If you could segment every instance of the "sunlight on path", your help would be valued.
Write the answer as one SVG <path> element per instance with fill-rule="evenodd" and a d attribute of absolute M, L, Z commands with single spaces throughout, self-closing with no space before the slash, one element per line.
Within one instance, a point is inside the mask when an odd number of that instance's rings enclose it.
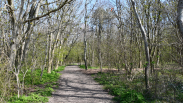
<path fill-rule="evenodd" d="M 60 82 L 59 88 L 55 89 L 55 91 L 49 99 L 49 103 L 113 103 L 112 100 L 112 96 L 111 96 L 106 92 L 103 91 L 102 86 L 95 82 L 91 76 L 83 74 L 79 71 L 82 70 L 77 66 L 67 66 L 64 71 L 60 72 L 62 73 L 60 80 L 59 78 L 59 84 Z"/>

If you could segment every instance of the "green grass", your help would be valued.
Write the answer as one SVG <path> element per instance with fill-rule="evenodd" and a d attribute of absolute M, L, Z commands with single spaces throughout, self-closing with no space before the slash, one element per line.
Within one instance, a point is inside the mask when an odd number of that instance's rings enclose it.
<path fill-rule="evenodd" d="M 25 77 L 25 78 L 24 82 L 25 80 L 25 85 L 36 85 L 48 83 L 55 82 L 57 81 L 60 75 L 60 74 L 56 72 L 58 72 L 64 70 L 65 66 L 60 66 L 57 70 L 53 70 L 51 73 L 47 73 L 47 70 L 44 70 L 43 73 L 42 79 L 40 80 L 41 69 L 36 69 L 32 74 L 30 69 L 29 71 L 28 71 Z M 21 83 L 22 81 L 22 79 L 23 75 L 21 74 L 19 76 L 20 78 Z"/>
<path fill-rule="evenodd" d="M 99 67 L 94 67 L 88 66 L 88 69 L 99 69 Z M 85 65 L 79 65 L 80 68 L 85 69 Z"/>
<path fill-rule="evenodd" d="M 177 71 L 166 72 L 168 71 L 166 70 L 162 71 L 157 71 L 158 75 L 158 82 L 155 81 L 156 78 L 152 76 L 152 77 L 149 78 L 151 84 L 150 85 L 152 86 L 150 92 L 151 90 L 151 92 L 147 94 L 146 89 L 145 91 L 144 76 L 141 74 L 136 74 L 135 78 L 131 81 L 127 80 L 127 78 L 125 74 L 109 73 L 103 73 L 99 72 L 99 73 L 93 75 L 95 81 L 99 82 L 100 84 L 104 85 L 104 89 L 110 93 L 112 95 L 116 97 L 112 98 L 119 103 L 161 103 L 166 101 L 169 102 L 182 102 L 183 100 L 183 90 L 182 88 L 183 84 L 180 77 L 181 72 L 180 71 L 179 75 Z M 162 90 L 162 86 L 165 85 L 166 85 L 165 92 Z M 175 101 L 174 99 L 170 100 L 166 100 L 166 98 L 175 98 Z M 172 77 L 175 73 L 176 75 L 176 77 Z M 175 89 L 177 91 L 174 91 L 174 87 Z M 159 92 L 155 92 L 155 90 L 157 91 Z M 154 96 L 158 96 L 158 98 L 156 97 Z M 176 80 L 173 79 L 177 78 L 176 79 Z M 164 84 L 161 83 L 165 82 L 164 83 Z M 174 94 L 175 92 L 175 96 Z"/>
<path fill-rule="evenodd" d="M 47 73 L 47 70 L 44 70 L 43 73 L 42 79 L 40 80 L 41 69 L 36 69 L 32 74 L 30 69 L 29 71 L 28 71 L 25 77 L 25 88 L 26 86 L 37 85 L 42 85 L 45 87 L 43 88 L 37 88 L 36 92 L 28 94 L 27 96 L 24 95 L 19 98 L 16 96 L 18 95 L 16 95 L 12 97 L 8 100 L 8 103 L 40 103 L 44 102 L 42 103 L 48 102 L 48 100 L 47 96 L 51 96 L 53 91 L 53 87 L 58 87 L 58 83 L 56 83 L 60 76 L 60 73 L 56 73 L 65 69 L 65 66 L 60 66 L 57 70 L 53 70 L 51 73 Z M 23 80 L 22 81 L 23 74 L 20 74 L 19 76 L 20 78 L 21 83 Z"/>
<path fill-rule="evenodd" d="M 48 102 L 48 98 L 46 97 L 44 97 L 39 94 L 36 94 L 32 93 L 28 96 L 26 96 L 24 95 L 19 98 L 16 96 L 11 97 L 9 101 L 7 102 L 10 103 L 44 103 Z"/>
<path fill-rule="evenodd" d="M 53 91 L 54 91 L 53 88 L 49 87 L 47 87 L 43 89 L 38 89 L 38 91 L 36 91 L 36 94 L 40 94 L 42 96 L 51 96 Z"/>
<path fill-rule="evenodd" d="M 145 103 L 145 99 L 143 95 L 143 94 L 129 88 L 129 86 L 124 83 L 125 82 L 119 80 L 119 76 L 118 75 L 114 75 L 110 73 L 99 73 L 96 75 L 94 75 L 96 81 L 103 85 L 104 85 L 104 89 L 108 91 L 111 95 L 115 96 L 114 99 L 116 101 L 122 103 Z"/>

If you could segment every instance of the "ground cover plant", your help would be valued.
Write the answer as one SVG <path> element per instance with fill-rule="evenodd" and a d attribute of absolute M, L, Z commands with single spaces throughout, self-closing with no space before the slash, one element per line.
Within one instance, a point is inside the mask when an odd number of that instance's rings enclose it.
<path fill-rule="evenodd" d="M 161 69 L 162 70 L 156 70 L 155 74 L 151 76 L 150 81 L 151 88 L 150 89 L 151 92 L 149 93 L 146 92 L 145 88 L 143 71 L 140 72 L 135 74 L 134 78 L 131 80 L 128 79 L 125 73 L 113 72 L 102 73 L 100 72 L 96 74 L 93 74 L 93 76 L 97 82 L 98 82 L 103 85 L 104 85 L 104 89 L 110 93 L 110 94 L 115 96 L 114 99 L 116 101 L 122 103 L 147 103 L 166 102 L 176 102 L 178 103 L 183 102 L 183 82 L 181 78 L 183 77 L 181 74 L 182 74 L 182 70 L 166 69 L 165 70 Z M 175 75 L 176 73 L 176 77 Z"/>
<path fill-rule="evenodd" d="M 96 67 L 88 66 L 88 69 L 98 69 L 100 67 Z M 85 69 L 85 65 L 79 65 L 80 68 Z"/>
<path fill-rule="evenodd" d="M 43 73 L 42 79 L 40 79 L 41 69 L 36 69 L 32 74 L 30 69 L 29 71 L 28 71 L 26 76 L 25 77 L 25 90 L 24 90 L 26 93 L 18 98 L 17 95 L 12 96 L 8 101 L 10 103 L 43 103 L 48 102 L 48 98 L 47 97 L 52 95 L 53 89 L 53 87 L 58 87 L 58 85 L 57 81 L 59 78 L 61 74 L 56 72 L 58 72 L 64 70 L 65 66 L 59 66 L 57 70 L 53 70 L 51 73 L 47 73 L 47 70 L 44 70 Z M 29 92 L 30 88 L 33 89 L 33 92 Z M 23 76 L 21 73 L 19 76 Z M 31 75 L 34 74 L 33 76 Z M 21 81 L 23 81 L 22 79 Z"/>

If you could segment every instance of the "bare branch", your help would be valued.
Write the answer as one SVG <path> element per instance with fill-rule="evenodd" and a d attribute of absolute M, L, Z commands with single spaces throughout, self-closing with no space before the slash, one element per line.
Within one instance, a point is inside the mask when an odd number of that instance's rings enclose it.
<path fill-rule="evenodd" d="M 39 20 L 39 19 L 48 15 L 51 13 L 55 12 L 59 10 L 64 6 L 67 4 L 68 4 L 74 0 L 70 0 L 68 3 L 68 0 L 64 0 L 66 1 L 56 9 L 52 10 L 45 14 L 31 19 L 26 20 L 22 23 L 25 23 L 30 22 L 35 20 Z"/>

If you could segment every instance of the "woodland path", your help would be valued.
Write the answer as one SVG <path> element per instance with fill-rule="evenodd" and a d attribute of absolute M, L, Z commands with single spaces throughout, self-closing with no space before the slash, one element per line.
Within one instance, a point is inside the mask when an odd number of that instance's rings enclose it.
<path fill-rule="evenodd" d="M 47 103 L 114 103 L 112 100 L 113 97 L 106 92 L 102 89 L 102 85 L 100 85 L 96 82 L 95 82 L 91 76 L 87 75 L 82 73 L 80 68 L 77 66 L 67 66 L 64 71 L 60 72 L 62 74 L 59 80 L 59 88 L 53 89 L 56 91 L 52 93 L 52 97 L 49 97 L 49 102 Z"/>

